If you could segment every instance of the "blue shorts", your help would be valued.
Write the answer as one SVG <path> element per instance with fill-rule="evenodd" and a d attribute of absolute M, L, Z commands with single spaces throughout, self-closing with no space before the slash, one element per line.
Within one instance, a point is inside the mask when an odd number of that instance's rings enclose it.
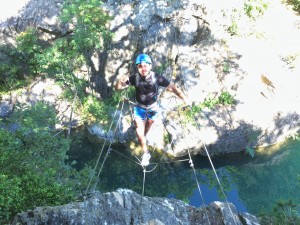
<path fill-rule="evenodd" d="M 160 110 L 156 108 L 152 110 L 153 109 L 145 109 L 139 106 L 134 106 L 134 119 L 139 119 L 143 120 L 143 121 L 148 119 L 153 120 L 154 120 L 158 117 L 159 111 Z"/>

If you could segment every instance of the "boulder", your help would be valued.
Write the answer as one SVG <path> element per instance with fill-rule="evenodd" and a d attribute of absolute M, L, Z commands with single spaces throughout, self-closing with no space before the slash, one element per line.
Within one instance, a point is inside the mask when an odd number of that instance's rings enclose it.
<path fill-rule="evenodd" d="M 260 225 L 259 220 L 253 215 L 246 213 L 238 213 L 232 203 L 214 202 L 209 205 L 198 208 L 190 206 L 182 201 L 174 199 L 162 198 L 155 197 L 153 198 L 142 196 L 128 189 L 119 189 L 114 192 L 102 193 L 97 192 L 86 198 L 82 201 L 75 202 L 61 206 L 49 207 L 40 207 L 17 214 L 14 219 L 12 225 L 27 224 L 66 224 L 70 225 L 101 224 L 129 225 L 129 224 L 180 225 L 212 224 L 217 225 L 240 225 L 244 224 L 251 225 Z"/>

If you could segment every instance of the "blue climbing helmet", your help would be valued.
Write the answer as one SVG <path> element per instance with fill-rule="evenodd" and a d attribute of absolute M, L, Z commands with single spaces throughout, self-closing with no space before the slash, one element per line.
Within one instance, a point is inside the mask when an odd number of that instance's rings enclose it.
<path fill-rule="evenodd" d="M 143 62 L 150 64 L 152 64 L 152 62 L 150 56 L 149 56 L 146 54 L 140 54 L 136 59 L 136 60 L 135 64 L 137 65 L 142 63 Z"/>

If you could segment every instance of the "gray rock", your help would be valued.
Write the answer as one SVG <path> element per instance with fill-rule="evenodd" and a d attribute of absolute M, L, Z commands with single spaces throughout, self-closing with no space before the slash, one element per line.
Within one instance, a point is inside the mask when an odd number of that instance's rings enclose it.
<path fill-rule="evenodd" d="M 8 101 L 1 101 L 0 108 L 0 117 L 6 117 L 10 115 L 12 113 L 13 109 L 13 104 L 9 104 L 11 103 Z"/>
<path fill-rule="evenodd" d="M 226 224 L 231 225 L 242 225 L 241 220 L 247 221 L 246 225 L 258 225 L 259 221 L 255 216 L 248 214 L 239 214 L 231 203 L 215 202 L 207 206 L 198 208 L 189 205 L 179 200 L 173 199 L 144 197 L 130 190 L 124 189 L 115 190 L 117 191 L 102 194 L 97 192 L 92 195 L 81 202 L 76 202 L 65 205 L 52 207 L 40 207 L 17 214 L 14 219 L 12 225 L 29 224 L 60 224 L 77 225 L 92 224 L 103 225 L 107 224 L 112 225 L 148 224 L 161 225 L 193 225 L 200 224 L 205 225 L 207 224 L 222 225 Z"/>

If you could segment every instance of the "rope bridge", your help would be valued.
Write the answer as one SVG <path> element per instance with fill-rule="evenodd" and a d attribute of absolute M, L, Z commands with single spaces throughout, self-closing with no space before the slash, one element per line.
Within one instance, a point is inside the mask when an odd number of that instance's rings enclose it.
<path fill-rule="evenodd" d="M 114 126 L 113 138 L 107 139 L 106 138 L 104 142 L 89 180 L 85 193 L 85 197 L 91 192 L 95 192 L 99 179 L 101 172 L 108 157 L 111 152 L 113 152 L 123 157 L 133 163 L 141 165 L 139 160 L 137 157 L 131 158 L 121 153 L 117 150 L 111 148 L 112 143 L 115 135 L 120 124 L 123 115 L 124 105 L 126 101 L 129 104 L 135 104 L 127 97 L 129 96 L 124 96 L 124 98 L 119 100 L 108 131 L 110 133 Z M 188 161 L 192 170 L 199 193 L 203 204 L 205 209 L 205 218 L 209 224 L 211 224 L 205 204 L 204 197 L 201 190 L 200 185 L 191 155 L 189 147 L 188 150 L 188 158 L 183 160 L 169 161 L 171 162 L 165 162 L 162 160 L 167 153 L 166 151 L 163 153 L 158 163 L 149 163 L 152 167 L 151 171 L 146 169 L 149 167 L 140 166 L 143 173 L 142 191 L 141 196 L 139 211 L 139 219 L 142 220 L 141 215 L 141 211 L 144 194 L 146 183 L 146 175 L 155 171 L 159 164 L 178 162 L 181 161 Z M 154 44 L 153 48 L 154 52 L 157 47 L 157 39 L 165 35 L 159 32 L 154 38 L 147 29 L 146 31 L 140 31 L 135 33 L 135 40 L 140 40 L 143 46 L 150 46 Z M 204 149 L 209 160 L 210 164 L 218 183 L 235 224 L 238 224 L 229 204 L 225 193 L 207 148 L 203 142 L 202 145 Z M 166 76 L 170 81 L 172 78 L 175 73 L 177 60 L 171 61 L 171 59 L 167 63 L 168 67 L 165 70 L 171 72 Z M 179 50 L 178 46 L 180 43 L 175 31 L 174 36 L 175 43 L 177 47 L 177 57 L 179 54 Z M 200 126 L 197 121 L 194 114 L 192 116 L 198 130 L 200 130 Z M 182 77 L 182 82 L 184 85 L 184 89 L 187 90 L 185 77 Z M 165 17 L 162 24 L 163 28 L 167 26 L 167 20 Z M 106 150 L 106 152 L 102 162 L 100 163 L 101 157 Z M 130 66 L 129 71 L 131 72 L 133 66 Z M 184 128 L 183 123 L 180 123 L 183 130 Z M 180 115 L 181 116 L 178 109 L 177 111 L 180 119 Z M 191 105 L 189 109 L 193 113 Z M 174 31 L 177 28 L 173 27 Z M 164 5 L 160 6 L 164 8 Z M 171 144 L 174 142 L 171 140 Z"/>

